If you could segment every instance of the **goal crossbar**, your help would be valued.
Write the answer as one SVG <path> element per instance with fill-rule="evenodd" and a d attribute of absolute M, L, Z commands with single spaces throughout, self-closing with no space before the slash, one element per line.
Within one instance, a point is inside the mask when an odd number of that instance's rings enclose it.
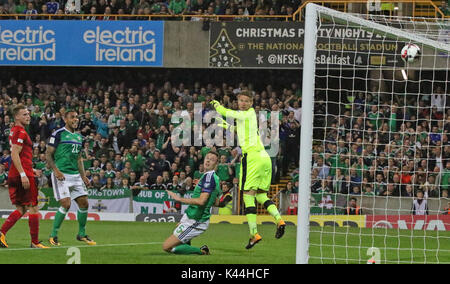
<path fill-rule="evenodd" d="M 450 44 L 444 43 L 446 42 L 435 41 L 417 34 L 404 31 L 396 28 L 371 21 L 358 17 L 354 15 L 341 12 L 325 7 L 315 4 L 311 3 L 308 4 L 313 11 L 313 13 L 321 13 L 321 17 L 338 22 L 351 23 L 356 24 L 359 28 L 372 31 L 382 36 L 398 40 L 402 40 L 408 42 L 412 41 L 435 49 L 439 51 L 450 52 Z"/>

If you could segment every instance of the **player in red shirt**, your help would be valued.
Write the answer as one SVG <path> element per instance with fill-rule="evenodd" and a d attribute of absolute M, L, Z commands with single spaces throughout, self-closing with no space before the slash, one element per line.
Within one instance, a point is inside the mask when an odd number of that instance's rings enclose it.
<path fill-rule="evenodd" d="M 8 177 L 8 182 L 10 197 L 12 204 L 16 206 L 16 210 L 10 214 L 0 230 L 0 247 L 7 248 L 8 244 L 6 242 L 5 235 L 24 214 L 29 210 L 29 223 L 31 239 L 31 248 L 49 248 L 41 244 L 38 239 L 39 231 L 39 224 L 38 191 L 35 181 L 32 165 L 32 141 L 24 128 L 30 124 L 30 114 L 26 107 L 22 105 L 18 105 L 13 110 L 13 114 L 15 125 L 10 131 L 9 140 L 11 148 L 11 154 L 12 162 Z"/>

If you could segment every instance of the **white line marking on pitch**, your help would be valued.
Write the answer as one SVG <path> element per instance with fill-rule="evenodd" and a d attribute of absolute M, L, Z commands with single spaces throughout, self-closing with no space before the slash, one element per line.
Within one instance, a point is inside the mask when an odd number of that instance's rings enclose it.
<path fill-rule="evenodd" d="M 130 246 L 149 245 L 153 245 L 162 244 L 162 242 L 152 242 L 148 243 L 137 243 L 117 244 L 110 244 L 96 245 L 90 246 L 91 245 L 66 246 L 55 247 L 53 246 L 49 248 L 51 249 L 67 249 L 71 247 L 84 248 L 106 247 L 123 246 Z M 3 252 L 12 251 L 26 251 L 30 250 L 37 251 L 46 251 L 49 249 L 42 249 L 22 248 L 6 248 L 4 249 L 0 249 L 0 252 L 5 251 Z"/>

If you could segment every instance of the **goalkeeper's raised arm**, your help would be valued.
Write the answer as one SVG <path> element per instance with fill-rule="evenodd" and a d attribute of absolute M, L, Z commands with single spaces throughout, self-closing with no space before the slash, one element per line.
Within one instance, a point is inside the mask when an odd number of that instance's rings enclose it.
<path fill-rule="evenodd" d="M 214 107 L 219 114 L 227 118 L 231 118 L 236 119 L 236 130 L 240 146 L 242 149 L 243 153 L 254 152 L 258 152 L 265 149 L 263 145 L 260 138 L 256 112 L 252 106 L 253 104 L 253 98 L 250 92 L 243 91 L 238 96 L 238 111 L 234 110 L 228 109 L 223 106 L 216 100 L 211 101 L 212 106 Z"/>

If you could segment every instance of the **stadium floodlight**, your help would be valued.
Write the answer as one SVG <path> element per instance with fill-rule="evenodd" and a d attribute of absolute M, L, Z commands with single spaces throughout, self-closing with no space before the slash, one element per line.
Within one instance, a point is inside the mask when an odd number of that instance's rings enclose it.
<path fill-rule="evenodd" d="M 446 104 L 446 98 L 450 92 L 449 76 L 450 64 L 450 26 L 449 21 L 373 15 L 361 15 L 344 13 L 311 3 L 306 5 L 303 68 L 301 145 L 300 150 L 296 263 L 446 263 L 450 263 L 450 216 L 442 214 L 449 200 L 441 196 L 443 192 L 442 179 L 450 176 L 443 157 L 444 145 L 450 145 L 447 141 L 443 141 L 444 131 L 450 112 Z M 312 189 L 318 183 L 322 194 L 331 194 L 335 212 L 344 212 L 350 197 L 355 197 L 364 215 L 352 220 L 348 215 L 332 216 L 317 226 L 310 226 L 311 218 Z M 347 192 L 333 185 L 331 193 L 323 190 L 328 181 L 314 170 L 317 157 L 330 163 L 329 170 L 347 172 L 354 170 L 358 173 L 345 183 Z M 416 198 L 406 196 L 412 188 L 412 192 L 425 190 L 428 209 L 427 216 L 410 215 Z M 379 185 L 374 176 L 380 172 L 383 179 L 383 187 L 387 196 L 363 194 Z M 418 47 L 408 60 L 402 60 L 401 50 L 412 44 Z M 438 197 L 431 193 L 434 179 L 427 180 L 431 175 L 441 180 L 436 183 Z M 359 35 L 357 39 L 346 37 L 342 30 Z M 432 169 L 420 164 L 422 160 L 437 167 Z M 350 185 L 361 193 L 352 195 Z M 348 58 L 348 61 L 336 61 L 335 57 Z M 392 195 L 391 188 L 399 192 L 399 196 Z M 377 255 L 376 260 L 372 257 L 372 253 Z M 436 111 L 441 114 L 433 116 Z"/>

